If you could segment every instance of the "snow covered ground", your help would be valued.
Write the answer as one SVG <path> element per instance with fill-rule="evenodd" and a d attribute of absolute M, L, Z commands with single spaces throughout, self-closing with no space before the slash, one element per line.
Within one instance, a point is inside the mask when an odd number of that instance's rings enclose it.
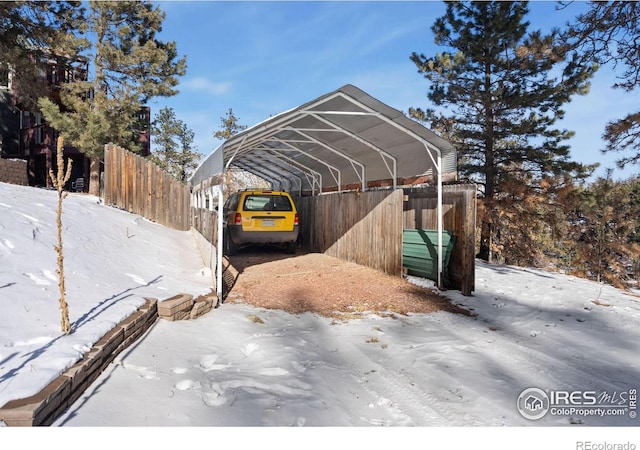
<path fill-rule="evenodd" d="M 0 183 L 0 406 L 13 399 L 27 397 L 34 394 L 73 364 L 105 333 L 144 303 L 143 297 L 166 298 L 181 292 L 200 295 L 211 292 L 211 273 L 197 257 L 198 253 L 195 241 L 190 233 L 171 230 L 132 214 L 100 204 L 98 198 L 82 194 L 70 194 L 63 202 L 63 241 L 66 293 L 73 333 L 64 337 L 61 332 L 56 255 L 56 226 L 57 192 L 53 191 Z"/>
<path fill-rule="evenodd" d="M 444 294 L 477 315 L 468 317 L 448 313 L 387 317 L 372 316 L 343 323 L 311 314 L 296 315 L 229 303 L 194 321 L 158 321 L 141 340 L 120 355 L 92 386 L 53 426 L 58 427 L 185 427 L 431 427 L 527 427 L 527 445 L 541 436 L 530 429 L 551 427 L 585 434 L 594 429 L 623 443 L 634 437 L 640 447 L 634 395 L 640 384 L 640 296 L 586 280 L 539 270 L 476 263 L 476 291 L 471 298 L 451 290 Z M 102 205 L 96 197 L 72 193 L 64 202 L 65 269 L 67 276 L 67 296 L 74 333 L 64 337 L 60 332 L 54 244 L 56 192 L 0 184 L 0 404 L 35 393 L 73 363 L 112 326 L 142 303 L 143 295 L 163 299 L 181 291 L 198 295 L 209 292 L 211 273 L 203 267 L 191 233 L 169 230 L 134 215 Z M 413 282 L 431 287 L 432 283 L 412 277 Z M 547 413 L 537 420 L 528 419 L 542 410 Z M 540 409 L 528 401 L 546 400 Z"/>

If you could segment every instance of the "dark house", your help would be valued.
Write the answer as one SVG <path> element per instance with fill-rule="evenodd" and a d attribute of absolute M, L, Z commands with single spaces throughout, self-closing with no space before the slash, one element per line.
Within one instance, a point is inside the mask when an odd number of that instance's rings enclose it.
<path fill-rule="evenodd" d="M 0 62 L 0 157 L 14 158 L 19 156 L 20 118 L 19 111 L 15 104 L 15 94 L 12 90 L 12 75 L 9 69 Z"/>
<path fill-rule="evenodd" d="M 0 64 L 0 158 L 14 158 L 27 160 L 29 184 L 33 186 L 52 187 L 51 181 L 48 175 L 56 159 L 58 132 L 46 124 L 41 114 L 30 110 L 19 102 L 12 87 L 12 77 L 17 76 Z M 41 74 L 41 82 L 46 84 L 48 93 L 52 100 L 60 102 L 60 92 L 62 83 L 88 79 L 88 62 L 80 60 L 73 62 L 51 59 Z M 64 149 L 64 156 L 73 160 L 72 174 L 66 189 L 87 190 L 89 177 L 89 159 L 75 147 L 66 145 Z M 139 116 L 141 125 L 140 138 L 142 145 L 141 156 L 150 155 L 150 108 L 144 107 Z"/>

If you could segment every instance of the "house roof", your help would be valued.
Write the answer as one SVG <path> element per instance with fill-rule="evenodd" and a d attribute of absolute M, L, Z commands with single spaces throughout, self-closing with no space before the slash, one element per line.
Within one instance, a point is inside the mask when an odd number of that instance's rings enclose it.
<path fill-rule="evenodd" d="M 417 177 L 456 174 L 456 153 L 453 145 L 420 124 L 408 118 L 401 112 L 379 101 L 353 85 L 346 85 L 300 106 L 267 119 L 233 136 L 216 149 L 196 170 L 190 181 L 193 186 L 233 166 L 261 177 L 282 190 L 317 193 L 329 190 L 342 190 L 358 186 L 366 188 L 381 182 L 401 184 L 403 180 Z"/>

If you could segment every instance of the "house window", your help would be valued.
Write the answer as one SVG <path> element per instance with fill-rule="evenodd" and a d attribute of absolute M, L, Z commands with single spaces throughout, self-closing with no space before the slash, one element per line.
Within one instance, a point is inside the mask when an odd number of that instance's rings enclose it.
<path fill-rule="evenodd" d="M 44 133 L 44 126 L 43 118 L 41 113 L 35 113 L 28 111 L 21 111 L 20 120 L 21 118 L 20 128 L 24 130 L 25 129 L 32 129 L 33 143 L 36 144 L 43 144 L 45 136 Z"/>
<path fill-rule="evenodd" d="M 59 84 L 58 75 L 58 69 L 56 64 L 49 64 L 47 68 L 47 81 L 49 85 L 56 86 Z"/>
<path fill-rule="evenodd" d="M 25 110 L 21 111 L 21 121 L 20 128 L 23 129 L 27 129 L 32 127 L 32 117 L 30 112 L 28 111 L 23 111 Z"/>
<path fill-rule="evenodd" d="M 34 142 L 37 144 L 42 144 L 43 142 L 43 131 L 42 122 L 42 117 L 41 113 L 33 113 L 35 130 L 34 131 Z"/>

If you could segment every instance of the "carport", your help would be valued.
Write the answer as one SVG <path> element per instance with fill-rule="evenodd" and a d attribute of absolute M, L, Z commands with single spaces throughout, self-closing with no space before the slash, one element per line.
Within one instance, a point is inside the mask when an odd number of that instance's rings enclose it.
<path fill-rule="evenodd" d="M 273 189 L 287 190 L 300 196 L 319 195 L 331 192 L 364 191 L 380 188 L 396 188 L 433 180 L 437 186 L 438 244 L 438 285 L 442 286 L 442 186 L 443 180 L 456 180 L 456 152 L 452 145 L 425 127 L 352 85 L 345 86 L 298 107 L 269 118 L 233 136 L 216 149 L 196 170 L 191 179 L 194 205 L 203 207 L 206 198 L 218 197 L 218 204 L 222 204 L 224 173 L 233 166 L 258 176 L 269 182 Z M 222 261 L 222 242 L 223 228 L 222 215 L 218 215 L 217 260 Z M 222 266 L 217 264 L 217 289 L 222 292 Z"/>

